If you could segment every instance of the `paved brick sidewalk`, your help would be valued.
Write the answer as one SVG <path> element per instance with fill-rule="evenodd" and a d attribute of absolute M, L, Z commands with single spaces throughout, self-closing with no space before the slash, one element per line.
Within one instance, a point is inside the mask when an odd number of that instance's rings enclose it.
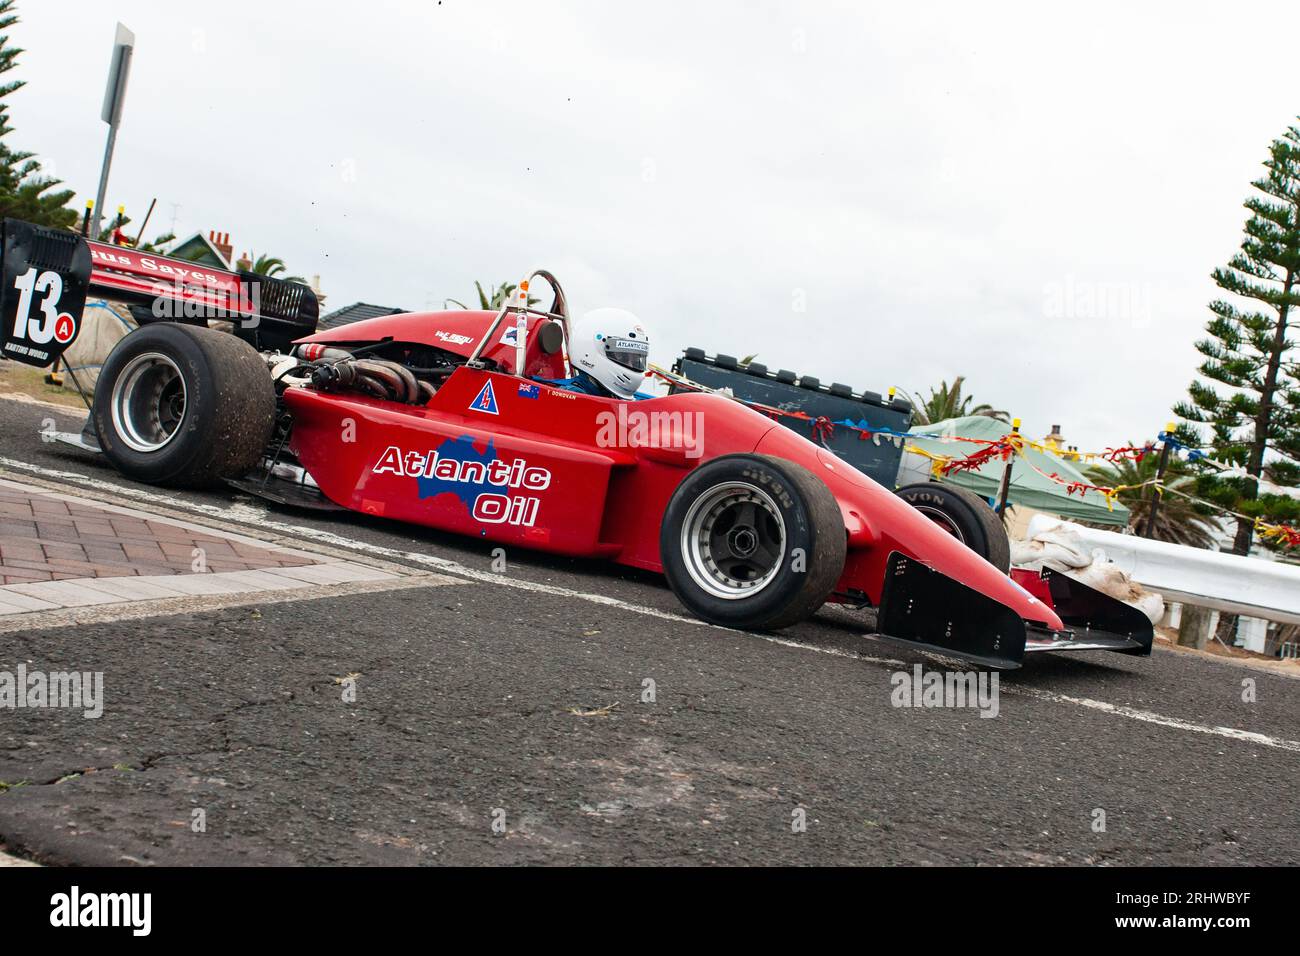
<path fill-rule="evenodd" d="M 78 578 L 191 573 L 200 554 L 210 572 L 241 571 L 272 567 L 292 567 L 318 563 L 310 557 L 271 552 L 264 545 L 247 543 L 142 515 L 137 515 L 0 481 L 0 585 Z"/>
<path fill-rule="evenodd" d="M 0 616 L 124 602 L 308 588 L 316 586 L 391 579 L 399 576 L 349 561 L 273 545 L 236 535 L 0 478 Z"/>

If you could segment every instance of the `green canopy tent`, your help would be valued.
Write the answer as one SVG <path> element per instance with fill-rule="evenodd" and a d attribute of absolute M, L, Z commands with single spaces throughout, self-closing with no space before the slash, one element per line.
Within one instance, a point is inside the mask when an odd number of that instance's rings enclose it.
<path fill-rule="evenodd" d="M 1046 476 L 1055 473 L 1066 481 L 1090 483 L 1072 463 L 1030 447 L 1025 447 L 1023 456 L 1014 457 L 1008 502 L 1070 519 L 1110 525 L 1128 525 L 1129 508 L 1117 502 L 1109 509 L 1104 496 L 1095 491 L 1067 494 L 1066 486 Z M 1011 430 L 1009 425 L 986 416 L 968 416 L 910 428 L 907 443 L 934 455 L 963 459 L 983 447 L 969 442 L 945 440 L 945 436 L 997 441 Z M 974 469 L 955 472 L 943 478 L 943 482 L 959 486 L 987 499 L 997 499 L 1006 464 L 999 456 Z M 926 479 L 930 473 L 930 462 L 922 455 L 910 452 L 905 454 L 899 484 Z"/>

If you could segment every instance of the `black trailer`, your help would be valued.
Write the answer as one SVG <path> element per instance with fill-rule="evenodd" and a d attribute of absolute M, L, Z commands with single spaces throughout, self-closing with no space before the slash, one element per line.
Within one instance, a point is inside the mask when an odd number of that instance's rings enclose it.
<path fill-rule="evenodd" d="M 710 357 L 700 348 L 688 348 L 672 369 L 680 376 L 713 389 L 728 389 L 736 398 L 783 411 L 804 413 L 808 419 L 780 416 L 780 423 L 830 450 L 887 488 L 894 489 L 903 452 L 900 446 L 885 437 L 876 442 L 859 431 L 835 424 L 843 422 L 864 423 L 866 427 L 905 433 L 911 424 L 912 407 L 909 401 L 867 390 L 855 392 L 851 387 L 838 383 L 823 386 L 817 378 L 784 369 L 770 372 L 767 366 L 756 362 L 741 364 L 735 357 L 721 353 Z M 816 426 L 819 419 L 831 424 L 829 428 Z"/>

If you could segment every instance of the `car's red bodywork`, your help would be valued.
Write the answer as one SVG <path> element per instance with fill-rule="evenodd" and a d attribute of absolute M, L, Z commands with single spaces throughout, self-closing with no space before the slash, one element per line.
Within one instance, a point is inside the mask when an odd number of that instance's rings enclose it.
<path fill-rule="evenodd" d="M 839 503 L 848 540 L 848 559 L 836 592 L 880 601 L 890 553 L 899 552 L 1009 608 L 1026 620 L 1056 631 L 1064 626 L 1051 609 L 892 493 L 825 450 L 740 403 L 712 394 L 678 394 L 631 403 L 586 395 L 498 372 L 461 366 L 426 406 L 418 407 L 359 396 L 290 388 L 283 397 L 294 418 L 291 448 L 327 497 L 347 508 L 508 544 L 577 556 L 596 556 L 660 572 L 660 522 L 670 497 L 689 469 L 724 454 L 753 453 L 773 455 L 805 466 L 824 481 Z M 431 346 L 468 356 L 495 314 L 457 311 L 380 317 L 317 333 L 304 342 L 353 345 L 386 339 Z M 562 378 L 566 372 L 560 355 L 544 355 L 531 333 L 524 366 L 527 376 Z M 655 443 L 611 442 L 621 412 L 663 424 L 646 430 Z M 502 367 L 514 366 L 515 347 L 499 339 L 482 354 Z M 486 468 L 492 459 L 503 482 L 495 485 Z M 467 471 L 445 462 L 479 462 Z M 480 407 L 490 387 L 493 410 Z"/>
<path fill-rule="evenodd" d="M 274 442 L 249 442 L 249 455 L 262 455 L 252 472 L 220 475 L 238 488 L 287 504 L 321 507 L 300 469 L 279 460 L 286 444 L 320 491 L 334 505 L 505 544 L 569 555 L 597 557 L 660 572 L 668 555 L 670 583 L 688 607 L 700 597 L 673 580 L 679 562 L 692 549 L 680 504 L 700 465 L 725 457 L 760 471 L 773 465 L 746 456 L 768 456 L 801 465 L 824 484 L 838 505 L 847 549 L 816 547 L 836 516 L 822 490 L 800 472 L 797 481 L 820 502 L 808 575 L 767 621 L 796 622 L 824 599 L 877 607 L 877 633 L 991 667 L 1017 667 L 1028 650 L 1100 650 L 1149 655 L 1154 632 L 1143 613 L 1051 570 L 1019 574 L 1018 584 L 901 499 L 834 455 L 740 402 L 698 390 L 632 402 L 590 396 L 542 382 L 570 374 L 561 346 L 569 331 L 565 296 L 550 273 L 535 272 L 556 294 L 549 312 L 528 309 L 526 281 L 500 312 L 464 311 L 393 315 L 319 331 L 317 296 L 304 285 L 156 256 L 5 218 L 0 311 L 13 318 L 0 326 L 7 356 L 48 368 L 76 337 L 88 291 L 129 304 L 138 321 L 203 325 L 220 318 L 252 351 L 220 350 L 247 378 L 273 366 L 285 414 L 260 418 Z M 141 461 L 100 446 L 107 418 L 91 414 L 81 434 L 59 436 L 73 446 L 107 454 L 121 470 L 149 481 L 182 474 L 196 462 Z M 30 299 L 17 299 L 24 275 L 44 290 L 40 317 L 32 320 Z M 720 613 L 695 607 L 701 618 L 729 625 L 751 611 Z M 391 377 L 395 389 L 364 380 L 366 369 Z M 139 341 L 132 332 L 113 350 L 135 348 Z M 155 448 L 163 457 L 175 451 L 168 438 Z M 515 347 L 522 320 L 527 348 Z M 303 342 L 341 348 L 306 351 Z M 666 552 L 675 534 L 682 552 Z M 778 612 L 798 608 L 788 621 Z M 270 490 L 272 477 L 287 489 Z"/>

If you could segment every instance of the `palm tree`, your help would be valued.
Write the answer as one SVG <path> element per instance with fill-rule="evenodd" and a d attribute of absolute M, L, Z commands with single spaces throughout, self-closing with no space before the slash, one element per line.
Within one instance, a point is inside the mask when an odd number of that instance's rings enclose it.
<path fill-rule="evenodd" d="M 905 391 L 904 395 L 911 401 L 915 424 L 927 425 L 957 417 L 974 416 L 989 417 L 1002 422 L 1010 422 L 1009 413 L 986 404 L 976 405 L 973 409 L 969 407 L 973 399 L 972 395 L 962 395 L 964 376 L 955 377 L 950 387 L 945 379 L 937 389 L 931 387 L 929 400 L 921 403 Z"/>
<path fill-rule="evenodd" d="M 277 278 L 283 281 L 307 284 L 302 277 L 281 275 L 287 270 L 283 260 L 279 258 L 263 254 L 258 256 L 249 271 L 255 274 L 265 276 L 269 278 Z"/>
<path fill-rule="evenodd" d="M 1162 496 L 1153 537 L 1158 540 L 1205 549 L 1211 548 L 1215 541 L 1215 530 L 1210 514 L 1187 499 L 1177 495 L 1167 494 Z M 1085 472 L 1089 480 L 1103 487 L 1138 486 L 1157 477 L 1158 455 L 1148 452 L 1140 462 L 1127 458 L 1112 464 L 1090 466 Z M 1152 491 L 1149 486 L 1120 491 L 1117 499 L 1130 509 L 1129 529 L 1142 534 L 1150 511 Z M 1167 487 L 1188 489 L 1195 479 L 1174 462 L 1166 470 L 1164 482 Z"/>
<path fill-rule="evenodd" d="M 480 282 L 474 281 L 481 309 L 485 311 L 498 311 L 518 287 L 513 283 L 502 283 L 494 288 L 490 296 Z M 449 298 L 444 300 L 444 305 L 451 302 L 463 309 L 470 308 L 459 300 Z M 529 295 L 527 302 L 530 306 L 541 300 Z"/>

